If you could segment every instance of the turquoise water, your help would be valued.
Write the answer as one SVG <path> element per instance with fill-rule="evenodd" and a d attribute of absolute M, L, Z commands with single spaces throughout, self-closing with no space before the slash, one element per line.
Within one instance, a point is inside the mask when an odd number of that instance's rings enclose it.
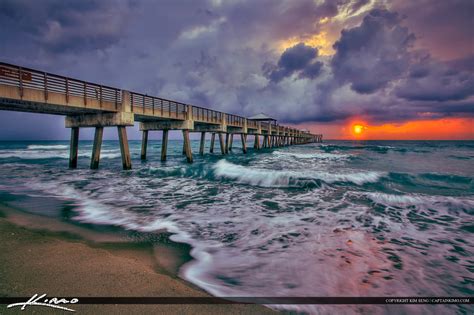
<path fill-rule="evenodd" d="M 191 165 L 185 162 L 180 141 L 170 141 L 168 162 L 159 161 L 161 142 L 150 141 L 147 162 L 140 162 L 140 141 L 130 141 L 133 171 L 122 171 L 118 142 L 104 141 L 99 171 L 88 170 L 92 142 L 80 141 L 78 170 L 68 170 L 68 142 L 0 142 L 0 192 L 4 202 L 14 202 L 22 196 L 59 200 L 67 206 L 67 215 L 60 211 L 30 208 L 38 214 L 51 216 L 77 224 L 117 226 L 123 229 L 150 232 L 165 228 L 173 233 L 172 240 L 191 244 L 193 259 L 181 268 L 179 275 L 215 295 L 232 296 L 472 296 L 474 292 L 473 268 L 474 196 L 474 141 L 328 141 L 324 143 L 288 147 L 241 154 L 239 141 L 234 141 L 234 151 L 227 156 L 206 153 L 204 157 L 197 155 L 199 143 L 192 141 L 195 163 Z M 291 308 L 312 313 L 330 311 L 325 306 L 295 306 Z M 432 310 L 427 306 L 401 306 L 405 311 Z M 450 310 L 466 313 L 466 306 L 451 306 Z M 380 305 L 373 310 L 389 310 Z M 220 152 L 217 141 L 215 152 Z"/>

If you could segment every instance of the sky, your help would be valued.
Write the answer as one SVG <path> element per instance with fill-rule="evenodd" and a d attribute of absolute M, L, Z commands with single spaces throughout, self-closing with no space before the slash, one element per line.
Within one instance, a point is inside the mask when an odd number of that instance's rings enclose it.
<path fill-rule="evenodd" d="M 69 0 L 0 0 L 0 60 L 50 72 L 246 116 L 250 116 L 261 112 L 269 114 L 283 124 L 310 129 L 313 133 L 323 133 L 326 139 L 474 139 L 474 0 L 439 1 L 435 0 L 296 0 L 283 1 L 273 0 Z M 64 126 L 64 117 L 0 111 L 0 140 L 29 139 L 67 139 L 70 133 Z M 139 130 L 137 126 L 129 129 L 129 139 L 140 139 Z M 106 129 L 105 138 L 116 139 L 116 131 Z M 81 133 L 81 138 L 92 138 L 92 130 Z M 361 134 L 354 133 L 354 124 L 363 126 Z"/>

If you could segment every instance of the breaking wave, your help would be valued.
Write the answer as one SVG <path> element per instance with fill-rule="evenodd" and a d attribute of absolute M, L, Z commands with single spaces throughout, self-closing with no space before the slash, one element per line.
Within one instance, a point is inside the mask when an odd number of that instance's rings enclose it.
<path fill-rule="evenodd" d="M 351 155 L 347 154 L 324 153 L 326 152 L 305 153 L 285 152 L 280 151 L 275 151 L 272 153 L 278 157 L 292 157 L 302 159 L 315 159 L 336 160 L 345 160 L 351 157 Z"/>
<path fill-rule="evenodd" d="M 225 178 L 235 180 L 240 183 L 263 187 L 284 187 L 321 186 L 321 182 L 329 183 L 344 182 L 349 182 L 358 185 L 362 185 L 366 183 L 375 183 L 387 173 L 373 171 L 346 173 L 334 173 L 314 171 L 289 171 L 273 170 L 257 168 L 252 168 L 231 163 L 225 160 L 221 160 L 214 165 L 214 173 L 216 177 Z"/>
<path fill-rule="evenodd" d="M 16 158 L 21 159 L 28 160 L 51 159 L 69 159 L 69 152 L 65 151 L 60 151 L 59 147 L 54 149 L 46 150 L 35 150 L 31 149 L 23 150 L 0 151 L 0 159 Z M 117 150 L 102 150 L 100 157 L 110 159 L 117 158 L 121 156 L 120 152 Z M 92 153 L 88 152 L 80 151 L 78 154 L 79 157 L 90 157 Z"/>
<path fill-rule="evenodd" d="M 27 149 L 32 150 L 62 150 L 69 149 L 69 146 L 67 145 L 29 145 L 28 144 Z"/>

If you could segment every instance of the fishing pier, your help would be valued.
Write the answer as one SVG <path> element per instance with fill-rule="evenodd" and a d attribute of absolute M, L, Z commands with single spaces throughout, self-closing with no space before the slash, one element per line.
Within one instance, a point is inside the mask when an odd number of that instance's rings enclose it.
<path fill-rule="evenodd" d="M 183 138 L 183 152 L 188 162 L 193 163 L 193 155 L 191 150 L 190 133 L 197 132 L 201 134 L 200 141 L 199 154 L 204 155 L 206 134 L 210 132 L 211 138 L 209 152 L 213 154 L 217 135 L 221 154 L 228 154 L 232 147 L 234 135 L 240 135 L 243 153 L 247 153 L 247 135 L 254 136 L 253 148 L 257 150 L 268 148 L 310 143 L 322 141 L 322 135 L 258 119 L 253 119 L 153 96 L 75 79 L 0 62 L 0 110 L 16 111 L 60 115 L 65 116 L 65 126 L 71 130 L 69 168 L 77 168 L 79 137 L 80 128 L 95 128 L 93 147 L 90 167 L 94 169 L 98 168 L 104 127 L 117 127 L 123 167 L 130 170 L 132 166 L 129 148 L 126 127 L 138 122 L 142 135 L 141 159 L 146 159 L 149 131 L 162 131 L 161 161 L 166 161 L 169 130 L 182 130 Z"/>

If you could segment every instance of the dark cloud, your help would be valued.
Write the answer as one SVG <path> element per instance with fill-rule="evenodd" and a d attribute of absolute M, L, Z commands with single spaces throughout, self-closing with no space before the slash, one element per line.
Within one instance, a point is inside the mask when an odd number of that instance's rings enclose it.
<path fill-rule="evenodd" d="M 308 46 L 303 43 L 300 43 L 285 50 L 280 57 L 277 66 L 274 66 L 268 63 L 263 65 L 263 71 L 272 82 L 277 82 L 298 72 L 300 78 L 308 78 L 312 79 L 317 77 L 320 73 L 323 65 L 322 62 L 315 61 L 318 55 L 318 49 L 313 47 Z"/>
<path fill-rule="evenodd" d="M 465 99 L 474 94 L 474 73 L 470 70 L 466 69 L 472 61 L 472 58 L 469 58 L 464 61 L 467 66 L 463 69 L 459 69 L 446 63 L 438 62 L 432 59 L 424 60 L 421 63 L 413 65 L 409 75 L 396 89 L 396 95 L 407 100 L 426 101 L 435 101 L 439 102 Z M 457 64 L 463 64 L 463 61 L 457 61 Z"/>
<path fill-rule="evenodd" d="M 127 25 L 129 14 L 132 9 L 128 0 L 111 1 L 107 0 L 97 1 L 86 0 L 82 1 L 71 1 L 51 0 L 41 1 L 5 0 L 0 3 L 0 28 L 15 32 L 17 36 L 24 36 L 44 50 L 56 52 L 72 51 L 76 52 L 93 49 L 104 49 L 119 41 Z M 2 37 L 9 35 L 5 32 Z"/>
<path fill-rule="evenodd" d="M 391 2 L 391 8 L 407 18 L 402 23 L 410 28 L 413 33 L 418 34 L 417 47 L 429 50 L 434 57 L 445 60 L 463 58 L 473 53 L 474 23 L 473 13 L 474 11 L 474 1 L 470 0 L 453 0 L 445 1 L 423 0 L 411 1 L 413 0 L 399 0 Z"/>
<path fill-rule="evenodd" d="M 406 28 L 400 25 L 401 19 L 397 13 L 379 9 L 375 9 L 368 13 L 360 26 L 342 31 L 341 37 L 333 46 L 336 52 L 331 62 L 332 69 L 337 80 L 343 83 L 350 83 L 352 89 L 360 93 L 372 93 L 387 86 L 390 82 L 402 76 L 409 66 L 409 49 L 416 37 Z"/>

